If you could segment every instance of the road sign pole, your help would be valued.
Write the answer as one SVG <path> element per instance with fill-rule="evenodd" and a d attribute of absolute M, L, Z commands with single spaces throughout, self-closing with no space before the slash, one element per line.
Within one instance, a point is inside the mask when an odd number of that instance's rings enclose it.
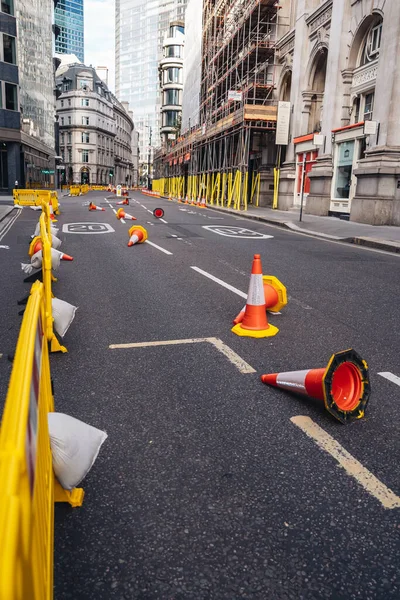
<path fill-rule="evenodd" d="M 303 156 L 302 170 L 301 185 L 300 208 L 300 212 L 299 219 L 300 223 L 302 220 L 303 207 L 304 195 L 304 183 L 305 179 L 306 159 L 306 154 L 304 151 Z"/>

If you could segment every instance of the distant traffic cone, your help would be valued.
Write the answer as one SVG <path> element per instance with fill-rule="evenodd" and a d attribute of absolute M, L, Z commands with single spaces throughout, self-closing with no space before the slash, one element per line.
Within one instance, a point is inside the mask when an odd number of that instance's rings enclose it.
<path fill-rule="evenodd" d="M 50 215 L 50 220 L 54 222 L 57 222 L 57 219 L 55 217 L 52 204 L 52 200 L 50 199 L 49 203 Z"/>
<path fill-rule="evenodd" d="M 89 207 L 89 211 L 95 211 L 93 210 L 101 211 L 105 211 L 105 208 L 100 207 L 96 206 L 93 202 L 90 202 Z"/>
<path fill-rule="evenodd" d="M 182 199 L 180 195 L 179 195 L 178 199 L 178 203 L 182 203 Z"/>
<path fill-rule="evenodd" d="M 271 312 L 279 312 L 287 303 L 287 293 L 286 288 L 276 277 L 267 275 L 263 277 L 263 282 L 265 302 L 265 309 Z M 233 321 L 235 325 L 242 322 L 244 315 L 246 306 L 245 305 L 241 311 Z"/>
<path fill-rule="evenodd" d="M 116 203 L 118 205 L 129 205 L 129 200 L 130 199 L 126 198 L 125 199 Z"/>
<path fill-rule="evenodd" d="M 202 197 L 200 205 L 200 208 L 206 208 L 206 198 L 204 197 Z"/>
<path fill-rule="evenodd" d="M 147 240 L 148 236 L 147 230 L 141 226 L 135 225 L 129 229 L 129 234 L 130 238 L 128 243 L 128 247 L 130 247 L 137 243 L 142 243 Z"/>
<path fill-rule="evenodd" d="M 170 193 L 169 192 L 168 201 L 172 201 L 172 194 Z"/>
<path fill-rule="evenodd" d="M 200 196 L 198 196 L 197 199 L 196 205 L 199 206 L 200 206 L 201 202 Z"/>
<path fill-rule="evenodd" d="M 122 217 L 122 219 L 131 220 L 138 220 L 133 216 L 132 216 L 127 213 L 125 213 L 124 209 L 121 208 L 117 210 L 116 216 L 119 221 Z"/>
<path fill-rule="evenodd" d="M 352 348 L 332 355 L 326 368 L 269 374 L 262 375 L 261 380 L 266 384 L 285 389 L 323 401 L 327 411 L 343 423 L 363 417 L 370 394 L 370 385 L 368 373 L 368 365 Z"/>
<path fill-rule="evenodd" d="M 189 200 L 188 195 L 186 195 L 184 204 L 189 204 Z"/>
<path fill-rule="evenodd" d="M 260 338 L 273 336 L 277 334 L 279 329 L 269 324 L 266 316 L 265 301 L 262 274 L 262 266 L 259 253 L 254 256 L 246 306 L 242 322 L 237 324 L 232 328 L 232 332 L 240 336 Z"/>

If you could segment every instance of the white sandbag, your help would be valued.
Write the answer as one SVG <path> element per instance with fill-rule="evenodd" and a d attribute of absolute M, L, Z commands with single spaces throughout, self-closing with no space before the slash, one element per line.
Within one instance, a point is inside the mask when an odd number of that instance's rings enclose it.
<path fill-rule="evenodd" d="M 27 263 L 19 263 L 21 264 L 21 268 L 25 274 L 30 275 L 33 271 L 34 270 L 32 265 Z"/>
<path fill-rule="evenodd" d="M 42 250 L 40 250 L 31 256 L 31 264 L 33 268 L 38 269 L 42 267 L 43 256 L 42 255 Z"/>
<path fill-rule="evenodd" d="M 31 209 L 35 211 L 42 210 L 42 207 L 40 206 L 30 206 Z"/>
<path fill-rule="evenodd" d="M 54 473 L 63 488 L 70 491 L 81 482 L 90 470 L 96 459 L 103 443 L 108 437 L 106 433 L 79 420 L 66 414 L 53 412 L 48 414 L 48 423 Z"/>
<path fill-rule="evenodd" d="M 77 308 L 71 304 L 57 298 L 52 298 L 52 314 L 54 321 L 54 327 L 57 333 L 62 337 L 66 334 L 75 316 Z"/>
<path fill-rule="evenodd" d="M 35 229 L 33 237 L 40 236 L 40 223 L 38 222 Z M 57 234 L 59 231 L 59 229 L 51 225 L 50 228 L 50 233 L 53 235 L 57 235 Z"/>
<path fill-rule="evenodd" d="M 53 235 L 51 235 L 51 244 L 54 249 L 58 249 L 61 246 L 62 242 L 57 236 Z"/>

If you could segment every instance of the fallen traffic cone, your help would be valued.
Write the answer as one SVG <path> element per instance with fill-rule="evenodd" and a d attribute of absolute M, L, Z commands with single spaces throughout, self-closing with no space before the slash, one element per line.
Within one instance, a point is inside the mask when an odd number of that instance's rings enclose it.
<path fill-rule="evenodd" d="M 129 234 L 130 238 L 128 243 L 128 247 L 130 247 L 137 243 L 142 243 L 147 240 L 148 236 L 147 230 L 141 226 L 135 225 L 129 229 Z"/>
<path fill-rule="evenodd" d="M 100 211 L 105 211 L 105 208 L 100 207 L 96 206 L 93 202 L 90 202 L 89 207 L 89 211 L 97 210 Z"/>
<path fill-rule="evenodd" d="M 279 312 L 283 307 L 287 305 L 287 293 L 286 288 L 275 276 L 263 276 L 263 282 L 265 302 L 265 307 L 267 311 L 274 312 Z M 235 325 L 242 322 L 244 315 L 246 306 L 245 305 L 233 322 Z"/>
<path fill-rule="evenodd" d="M 31 256 L 40 250 L 42 250 L 42 242 L 40 236 L 35 236 L 31 243 L 29 247 L 28 254 L 30 256 Z M 54 235 L 51 235 L 51 246 L 52 248 L 57 249 L 61 246 L 62 242 L 61 240 Z"/>
<path fill-rule="evenodd" d="M 240 336 L 260 338 L 273 336 L 277 334 L 279 329 L 268 323 L 265 307 L 265 301 L 262 276 L 262 268 L 260 254 L 254 256 L 246 306 L 242 322 L 237 324 L 232 328 L 232 332 Z"/>
<path fill-rule="evenodd" d="M 368 373 L 368 365 L 352 348 L 332 355 L 326 368 L 261 375 L 261 380 L 266 384 L 285 389 L 323 401 L 327 411 L 343 423 L 363 417 L 370 394 L 370 385 Z"/>
<path fill-rule="evenodd" d="M 126 198 L 125 199 L 116 203 L 118 205 L 129 205 L 129 200 L 130 199 Z"/>
<path fill-rule="evenodd" d="M 53 222 L 57 222 L 57 219 L 55 217 L 52 204 L 52 200 L 50 199 L 49 203 L 50 215 L 50 220 Z"/>
<path fill-rule="evenodd" d="M 127 213 L 125 213 L 124 209 L 121 208 L 117 210 L 116 216 L 119 221 L 122 217 L 122 219 L 133 220 L 138 220 L 133 216 L 132 216 Z"/>

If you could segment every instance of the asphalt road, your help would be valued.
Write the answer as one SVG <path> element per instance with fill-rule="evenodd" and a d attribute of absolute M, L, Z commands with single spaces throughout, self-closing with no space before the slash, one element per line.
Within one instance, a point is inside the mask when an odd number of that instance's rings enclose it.
<path fill-rule="evenodd" d="M 106 431 L 109 436 L 83 486 L 87 495 L 81 509 L 57 504 L 55 531 L 55 600 L 173 599 L 342 600 L 383 600 L 400 597 L 398 508 L 385 508 L 383 501 L 359 482 L 362 478 L 354 465 L 347 472 L 336 459 L 303 431 L 295 417 L 307 416 L 355 459 L 387 489 L 400 496 L 399 385 L 377 374 L 387 371 L 400 378 L 399 304 L 400 256 L 321 240 L 226 214 L 178 204 L 133 193 L 128 211 L 148 230 L 150 243 L 127 248 L 129 222 L 118 222 L 104 193 L 77 198 L 63 198 L 58 223 L 63 250 L 74 257 L 74 263 L 62 263 L 54 295 L 79 307 L 74 321 L 64 339 L 69 354 L 51 356 L 56 408 Z M 323 367 L 333 352 L 354 347 L 370 365 L 372 393 L 365 419 L 345 426 L 335 421 L 319 404 L 261 384 L 261 373 Z M 20 322 L 16 300 L 28 289 L 18 263 L 27 261 L 27 243 L 39 214 L 25 208 L 1 240 L 8 219 L 0 223 L 0 244 L 11 248 L 0 250 L 3 280 L 0 295 L 3 317 L 0 326 L 0 398 L 4 398 L 11 366 L 5 357 L 14 348 Z M 247 292 L 253 253 L 261 253 L 263 272 L 277 276 L 288 288 L 289 302 L 281 314 L 268 317 L 280 330 L 276 337 L 259 340 L 240 338 L 231 333 L 231 322 L 245 302 L 238 294 L 207 277 L 204 272 L 242 292 Z M 101 234 L 71 233 L 70 223 L 107 223 L 114 231 Z M 217 338 L 225 344 L 224 355 L 213 341 L 148 346 L 147 342 Z M 225 226 L 244 228 L 268 237 L 225 237 Z M 250 372 L 233 363 L 227 347 L 248 364 Z M 89 212 L 85 204 L 90 198 L 106 212 Z M 158 205 L 165 209 L 164 221 L 156 220 L 151 213 Z M 124 342 L 144 345 L 126 349 L 109 349 Z"/>

